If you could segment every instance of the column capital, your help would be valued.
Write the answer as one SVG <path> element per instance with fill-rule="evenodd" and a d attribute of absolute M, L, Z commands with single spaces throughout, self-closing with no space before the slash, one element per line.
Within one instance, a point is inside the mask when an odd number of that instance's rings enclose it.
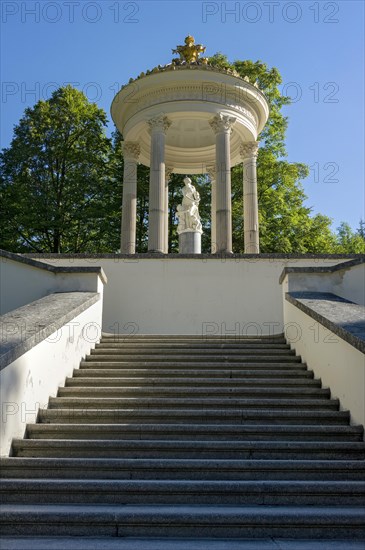
<path fill-rule="evenodd" d="M 125 141 L 123 142 L 122 143 L 122 149 L 124 158 L 129 160 L 133 160 L 137 162 L 140 154 L 140 146 L 138 142 L 130 141 Z"/>
<path fill-rule="evenodd" d="M 168 117 L 161 114 L 154 117 L 146 121 L 149 127 L 149 132 L 151 133 L 154 131 L 162 132 L 165 134 L 171 125 L 172 123 L 168 118 Z"/>
<path fill-rule="evenodd" d="M 220 113 L 213 117 L 209 122 L 210 125 L 215 134 L 223 133 L 231 133 L 232 128 L 236 121 L 236 117 L 234 117 Z"/>
<path fill-rule="evenodd" d="M 171 176 L 173 173 L 174 167 L 170 166 L 165 166 L 165 181 L 168 182 L 170 180 Z"/>
<path fill-rule="evenodd" d="M 207 173 L 211 181 L 215 181 L 216 177 L 216 166 L 212 165 L 213 166 L 208 166 L 206 169 L 206 173 Z"/>
<path fill-rule="evenodd" d="M 260 143 L 256 141 L 252 141 L 250 142 L 245 142 L 241 144 L 240 149 L 240 155 L 243 161 L 250 159 L 255 157 L 256 158 L 258 154 L 259 144 Z"/>

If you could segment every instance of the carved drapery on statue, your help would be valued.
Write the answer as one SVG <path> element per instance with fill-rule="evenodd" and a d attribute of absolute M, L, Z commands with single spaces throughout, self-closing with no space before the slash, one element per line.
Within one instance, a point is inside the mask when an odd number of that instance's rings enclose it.
<path fill-rule="evenodd" d="M 179 235 L 186 232 L 197 232 L 202 233 L 202 226 L 198 208 L 200 201 L 200 196 L 195 187 L 193 186 L 190 178 L 186 177 L 184 180 L 183 197 L 182 204 L 177 206 L 177 216 L 179 220 L 177 231 Z"/>

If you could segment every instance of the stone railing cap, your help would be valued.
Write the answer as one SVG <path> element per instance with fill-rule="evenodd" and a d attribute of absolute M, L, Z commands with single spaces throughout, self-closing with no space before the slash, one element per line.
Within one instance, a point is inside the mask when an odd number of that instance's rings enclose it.
<path fill-rule="evenodd" d="M 352 259 L 352 260 L 331 266 L 319 266 L 297 267 L 285 267 L 282 272 L 279 279 L 279 284 L 282 284 L 285 278 L 288 274 L 292 273 L 301 274 L 299 273 L 308 274 L 329 274 L 333 273 L 337 271 L 350 269 L 351 267 L 365 263 L 365 255 L 360 255 L 360 257 Z"/>
<path fill-rule="evenodd" d="M 308 253 L 304 254 L 294 253 L 263 253 L 257 254 L 221 253 L 213 254 L 209 253 L 195 254 L 186 254 L 172 253 L 166 254 L 150 252 L 144 253 L 129 254 L 115 253 L 77 253 L 63 254 L 47 253 L 41 254 L 27 253 L 22 256 L 30 259 L 43 257 L 41 258 L 56 260 L 57 258 L 64 259 L 104 259 L 125 260 L 130 261 L 142 259 L 160 259 L 165 260 L 177 259 L 216 260 L 226 259 L 239 260 L 237 259 L 248 260 L 252 260 L 279 259 L 299 259 L 327 259 L 330 261 L 340 259 L 346 260 L 361 259 L 365 262 L 365 255 L 361 254 L 320 254 Z"/>
<path fill-rule="evenodd" d="M 99 300 L 101 294 L 93 292 L 63 292 L 51 294 L 0 316 L 1 349 L 0 354 L 0 371 L 15 360 L 51 335 Z"/>
<path fill-rule="evenodd" d="M 103 284 L 107 284 L 107 277 L 101 266 L 70 266 L 72 267 L 64 266 L 54 266 L 44 262 L 36 260 L 30 255 L 19 254 L 13 253 L 0 249 L 0 258 L 3 258 L 18 262 L 37 268 L 49 271 L 55 274 L 64 273 L 86 273 L 84 274 L 93 273 L 98 274 Z M 68 256 L 53 254 L 55 255 L 44 255 L 45 258 L 64 257 Z M 40 257 L 40 255 L 36 255 L 36 257 Z"/>
<path fill-rule="evenodd" d="M 295 306 L 313 319 L 363 353 L 365 353 L 365 307 L 361 305 L 357 304 L 331 293 L 322 292 L 300 291 L 293 291 L 285 294 L 285 299 L 290 303 Z"/>

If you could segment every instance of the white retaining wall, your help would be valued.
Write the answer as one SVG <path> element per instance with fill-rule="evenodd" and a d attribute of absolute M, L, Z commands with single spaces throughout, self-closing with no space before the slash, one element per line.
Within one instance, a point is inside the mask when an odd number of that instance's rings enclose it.
<path fill-rule="evenodd" d="M 286 292 L 299 291 L 328 292 L 332 293 L 360 305 L 365 305 L 365 263 L 356 265 L 330 273 L 289 273 L 290 276 L 285 278 L 284 283 Z"/>
<path fill-rule="evenodd" d="M 266 334 L 282 332 L 284 320 L 281 289 L 279 278 L 284 266 L 332 266 L 347 260 L 331 258 L 280 259 L 272 258 L 193 259 L 189 258 L 138 258 L 134 259 L 110 258 L 47 258 L 43 260 L 53 265 L 72 266 L 101 266 L 109 279 L 104 291 L 103 331 L 109 332 L 155 334 Z"/>
<path fill-rule="evenodd" d="M 73 369 L 79 368 L 81 359 L 85 357 L 100 339 L 100 328 L 102 320 L 102 293 L 101 299 L 73 319 L 20 357 L 5 367 L 0 373 L 0 382 L 1 404 L 0 421 L 1 431 L 0 452 L 1 456 L 8 456 L 12 438 L 23 438 L 26 430 L 26 424 L 36 422 L 37 414 L 40 407 L 46 407 L 50 396 L 56 396 L 58 387 L 64 385 L 66 377 L 72 375 Z"/>
<path fill-rule="evenodd" d="M 316 377 L 322 379 L 323 387 L 331 388 L 331 397 L 340 399 L 341 409 L 350 410 L 352 423 L 365 425 L 365 358 L 364 354 L 325 327 L 284 298 L 284 318 L 287 328 L 287 337 L 297 354 L 302 356 L 303 361 L 307 363 L 308 367 L 314 371 Z"/>
<path fill-rule="evenodd" d="M 89 292 L 102 292 L 104 284 L 103 274 L 94 272 L 81 272 L 57 273 L 18 261 L 14 254 L 14 260 L 6 257 L 0 257 L 0 315 L 2 315 L 55 292 L 76 292 L 80 291 Z"/>

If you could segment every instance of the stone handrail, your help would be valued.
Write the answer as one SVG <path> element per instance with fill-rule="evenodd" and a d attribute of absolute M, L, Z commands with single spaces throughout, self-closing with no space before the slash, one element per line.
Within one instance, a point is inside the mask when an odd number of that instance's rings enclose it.
<path fill-rule="evenodd" d="M 330 293 L 298 291 L 300 292 L 290 292 L 285 294 L 285 299 L 308 315 L 308 316 L 317 321 L 330 331 L 363 353 L 365 353 L 365 307 L 354 303 Z"/>
<path fill-rule="evenodd" d="M 107 284 L 107 278 L 102 268 L 97 266 L 84 267 L 76 266 L 67 267 L 69 266 L 55 266 L 36 259 L 42 257 L 46 258 L 46 257 L 50 258 L 51 256 L 37 254 L 33 255 L 22 255 L 10 252 L 0 249 L 0 256 L 2 262 L 9 260 L 15 261 L 33 267 L 51 272 L 55 274 L 68 273 L 76 274 L 77 273 L 93 273 L 98 274 L 104 284 Z M 71 256 L 67 254 L 66 257 Z"/>
<path fill-rule="evenodd" d="M 49 295 L 27 305 L 14 310 L 0 317 L 0 371 L 25 353 L 60 329 L 100 299 L 100 294 L 89 292 L 72 292 L 68 293 L 57 293 Z"/>

